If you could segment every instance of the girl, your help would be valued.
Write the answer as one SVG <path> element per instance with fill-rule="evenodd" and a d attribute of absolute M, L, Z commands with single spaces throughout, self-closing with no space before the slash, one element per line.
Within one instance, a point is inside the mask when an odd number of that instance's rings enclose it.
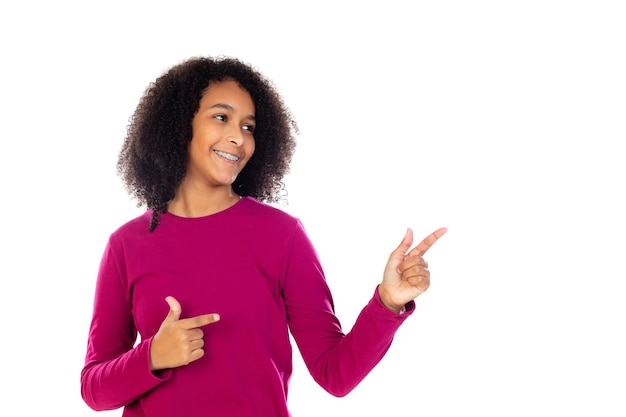
<path fill-rule="evenodd" d="M 389 258 L 380 283 L 348 334 L 342 331 L 319 259 L 299 220 L 268 203 L 279 201 L 294 149 L 297 126 L 272 83 L 252 67 L 234 58 L 196 57 L 172 67 L 147 88 L 131 120 L 116 166 L 130 194 L 148 210 L 111 233 L 105 249 L 98 274 L 85 363 L 80 377 L 83 400 L 96 411 L 123 408 L 123 416 L 267 416 L 288 417 L 287 396 L 292 367 L 291 333 L 314 380 L 332 395 L 344 396 L 357 386 L 386 353 L 398 328 L 415 309 L 414 299 L 429 288 L 430 274 L 422 256 L 447 229 L 438 229 L 409 251 L 414 237 L 410 229 Z"/>

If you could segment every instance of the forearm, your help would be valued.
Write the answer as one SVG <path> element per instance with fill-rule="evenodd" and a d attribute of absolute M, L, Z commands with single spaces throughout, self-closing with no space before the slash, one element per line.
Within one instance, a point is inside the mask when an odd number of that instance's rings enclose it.
<path fill-rule="evenodd" d="M 397 330 L 402 323 L 414 309 L 414 303 L 409 303 L 406 314 L 397 314 L 384 307 L 377 292 L 361 312 L 350 332 L 343 337 L 327 342 L 328 345 L 322 353 L 314 359 L 309 357 L 307 365 L 311 374 L 318 384 L 330 393 L 336 396 L 345 396 L 357 386 L 381 360 L 387 352 Z"/>

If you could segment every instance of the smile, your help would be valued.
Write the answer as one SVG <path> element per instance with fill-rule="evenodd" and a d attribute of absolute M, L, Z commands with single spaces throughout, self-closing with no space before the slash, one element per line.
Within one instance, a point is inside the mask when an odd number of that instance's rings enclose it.
<path fill-rule="evenodd" d="M 216 150 L 214 152 L 218 155 L 228 160 L 236 162 L 237 161 L 240 159 L 239 157 L 231 154 Z"/>

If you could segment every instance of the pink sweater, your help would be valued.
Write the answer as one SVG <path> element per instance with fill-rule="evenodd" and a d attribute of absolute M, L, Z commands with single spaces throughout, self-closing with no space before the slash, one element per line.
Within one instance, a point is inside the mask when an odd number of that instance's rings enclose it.
<path fill-rule="evenodd" d="M 409 303 L 405 315 L 397 315 L 383 307 L 376 291 L 357 319 L 351 331 L 345 335 L 334 313 L 332 298 L 316 253 L 299 220 L 278 209 L 250 198 L 243 198 L 235 205 L 217 214 L 200 218 L 181 218 L 169 213 L 162 215 L 160 225 L 152 232 L 147 232 L 150 216 L 149 211 L 122 226 L 111 235 L 102 259 L 96 286 L 93 315 L 88 341 L 85 365 L 81 375 L 81 391 L 84 401 L 95 410 L 124 409 L 123 416 L 173 417 L 221 416 L 288 417 L 287 396 L 292 367 L 291 333 L 312 376 L 319 385 L 334 396 L 344 396 L 357 386 L 386 353 L 399 326 L 414 309 L 414 302 Z M 170 309 L 164 298 L 173 295 L 182 305 L 181 319 L 207 313 L 220 313 L 221 321 L 203 327 L 205 356 L 185 366 L 152 373 L 149 364 L 150 342 Z"/>

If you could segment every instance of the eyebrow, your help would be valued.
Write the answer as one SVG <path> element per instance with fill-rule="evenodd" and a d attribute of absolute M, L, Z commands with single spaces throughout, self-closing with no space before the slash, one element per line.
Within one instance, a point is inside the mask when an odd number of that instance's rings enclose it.
<path fill-rule="evenodd" d="M 231 105 L 223 103 L 217 103 L 210 107 L 211 108 L 219 108 L 232 112 L 236 111 L 235 110 Z M 245 117 L 252 121 L 256 121 L 256 119 L 254 115 L 249 115 Z"/>

